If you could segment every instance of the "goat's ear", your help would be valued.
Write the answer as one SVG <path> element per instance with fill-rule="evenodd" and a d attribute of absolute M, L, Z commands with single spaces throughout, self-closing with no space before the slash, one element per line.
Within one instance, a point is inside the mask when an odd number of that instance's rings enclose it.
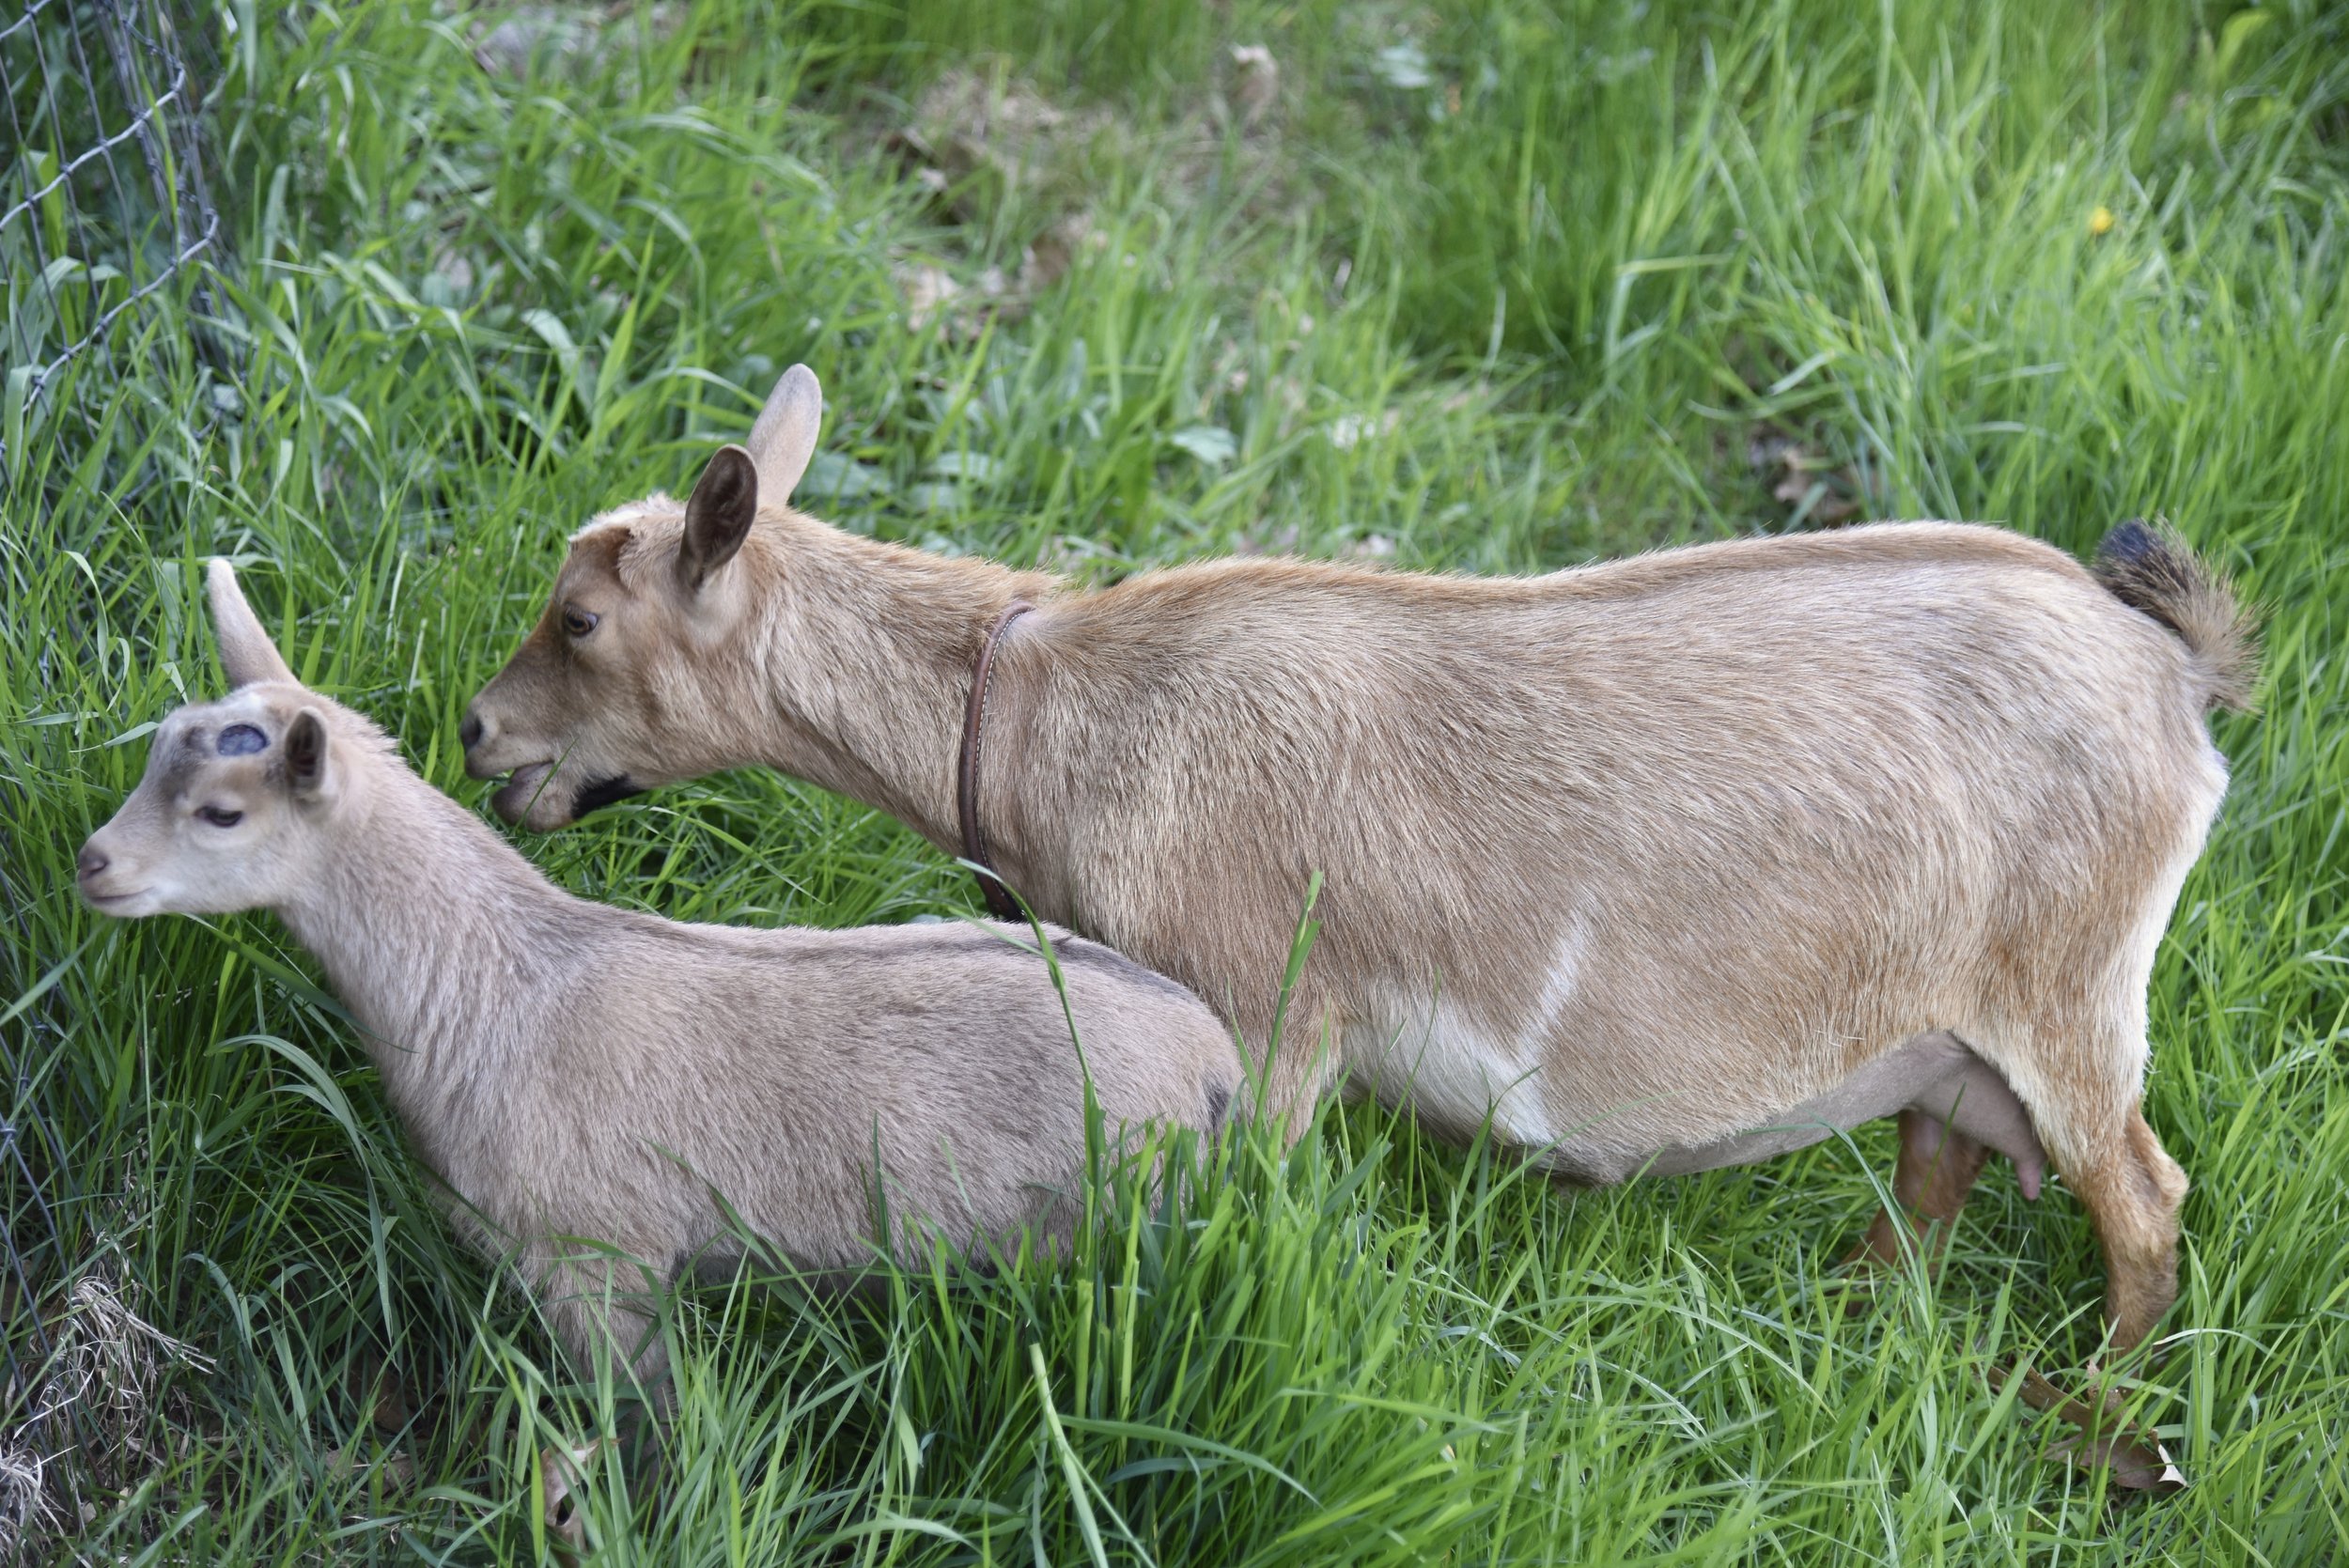
<path fill-rule="evenodd" d="M 220 660 L 232 689 L 260 682 L 295 682 L 294 676 L 243 598 L 233 567 L 226 559 L 215 558 L 209 564 L 207 586 Z"/>
<path fill-rule="evenodd" d="M 321 799 L 331 793 L 334 783 L 330 734 L 323 715 L 316 708 L 304 706 L 295 716 L 287 729 L 284 743 L 284 759 L 289 788 L 296 799 L 308 800 Z"/>
<path fill-rule="evenodd" d="M 767 504 L 780 505 L 788 501 L 810 462 L 820 426 L 822 396 L 817 378 L 804 364 L 792 365 L 779 380 L 752 429 L 746 445 L 757 470 L 759 494 Z"/>
<path fill-rule="evenodd" d="M 694 486 L 688 502 L 677 566 L 680 582 L 689 592 L 698 590 L 708 578 L 734 557 L 746 536 L 757 511 L 761 481 L 753 458 L 741 446 L 729 444 L 718 450 Z"/>

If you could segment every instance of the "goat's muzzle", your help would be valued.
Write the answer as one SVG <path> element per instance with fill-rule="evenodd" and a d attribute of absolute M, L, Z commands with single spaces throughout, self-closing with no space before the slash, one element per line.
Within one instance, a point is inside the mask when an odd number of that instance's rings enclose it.
<path fill-rule="evenodd" d="M 490 743 L 495 739 L 495 734 L 477 708 L 470 706 L 459 726 L 459 737 L 462 746 L 468 776 L 477 780 L 492 778 L 509 770 L 514 765 L 509 761 L 501 762 L 492 759 Z"/>
<path fill-rule="evenodd" d="M 83 898 L 90 907 L 107 914 L 120 916 L 150 912 L 140 906 L 150 890 L 145 887 L 123 888 L 114 884 L 118 879 L 117 856 L 101 842 L 105 836 L 102 829 L 83 845 L 76 858 L 77 884 Z M 132 866 L 130 873 L 135 877 L 138 868 Z"/>

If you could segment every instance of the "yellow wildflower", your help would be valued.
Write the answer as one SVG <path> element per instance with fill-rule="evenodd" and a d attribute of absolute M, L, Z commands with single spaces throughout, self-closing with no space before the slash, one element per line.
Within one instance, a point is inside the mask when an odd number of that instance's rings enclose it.
<path fill-rule="evenodd" d="M 2103 237 L 2115 226 L 2116 218 L 2108 207 L 2099 204 L 2093 210 L 2089 220 L 2089 231 L 2092 237 Z"/>

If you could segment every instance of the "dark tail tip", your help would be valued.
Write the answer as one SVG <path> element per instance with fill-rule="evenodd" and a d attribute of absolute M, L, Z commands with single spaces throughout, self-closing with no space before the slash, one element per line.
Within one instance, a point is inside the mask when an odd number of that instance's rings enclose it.
<path fill-rule="evenodd" d="M 2114 527 L 2101 543 L 2090 568 L 2100 583 L 2123 602 L 2164 626 L 2186 644 L 2204 683 L 2207 705 L 2248 709 L 2259 669 L 2254 623 L 2222 576 L 2201 560 L 2173 527 L 2131 519 Z"/>
<path fill-rule="evenodd" d="M 2118 569 L 2162 554 L 2162 541 L 2159 534 L 2142 519 L 2131 519 L 2122 522 L 2110 530 L 2101 542 L 2096 552 L 2098 570 Z"/>

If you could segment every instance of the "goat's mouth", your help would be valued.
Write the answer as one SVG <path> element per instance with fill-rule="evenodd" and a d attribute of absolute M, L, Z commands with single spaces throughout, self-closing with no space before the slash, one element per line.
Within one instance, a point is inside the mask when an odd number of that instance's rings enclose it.
<path fill-rule="evenodd" d="M 551 760 L 523 765 L 511 770 L 506 783 L 493 794 L 490 803 L 496 814 L 510 825 L 556 826 L 560 824 L 529 823 L 527 819 L 535 815 L 544 815 L 540 806 L 556 799 L 547 792 L 547 785 L 557 764 Z"/>
<path fill-rule="evenodd" d="M 554 776 L 560 765 L 554 761 L 543 761 L 516 768 L 491 799 L 491 807 L 504 821 L 545 831 L 563 827 L 600 808 L 646 792 L 624 774 L 596 778 L 574 789 Z"/>
<path fill-rule="evenodd" d="M 643 788 L 634 784 L 626 775 L 616 775 L 590 782 L 578 791 L 572 802 L 572 816 L 576 819 L 602 807 L 645 793 Z"/>
<path fill-rule="evenodd" d="M 81 891 L 86 901 L 94 908 L 102 910 L 112 909 L 147 896 L 150 890 L 147 888 L 140 888 L 127 892 L 101 893 L 84 886 Z"/>

